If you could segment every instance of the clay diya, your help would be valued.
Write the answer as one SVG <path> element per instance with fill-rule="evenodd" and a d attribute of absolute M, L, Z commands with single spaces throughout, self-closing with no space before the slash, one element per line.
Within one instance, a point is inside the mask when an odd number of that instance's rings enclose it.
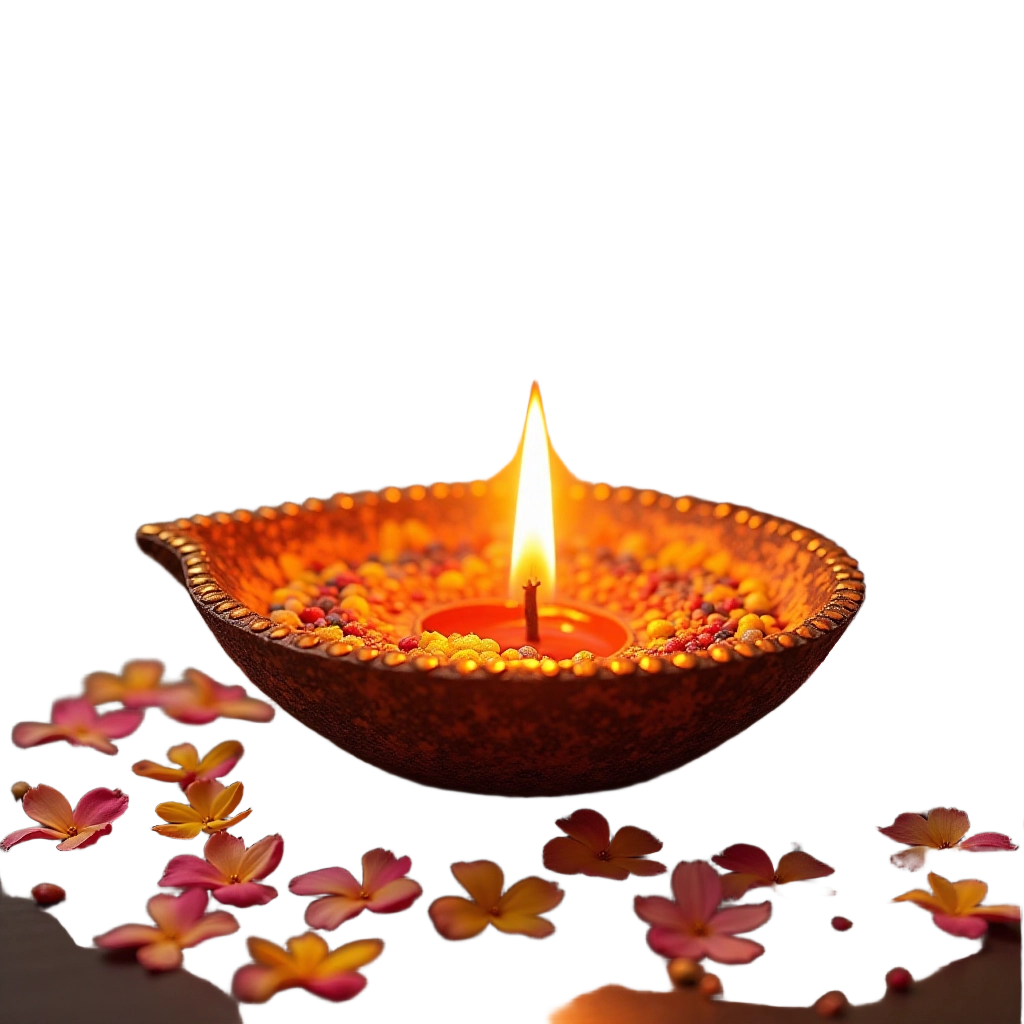
<path fill-rule="evenodd" d="M 733 737 L 782 703 L 810 676 L 839 639 L 864 599 L 863 575 L 846 551 L 808 528 L 741 506 L 578 480 L 543 438 L 527 428 L 515 458 L 491 479 L 357 493 L 145 525 L 137 532 L 138 545 L 185 586 L 199 612 L 227 653 L 262 691 L 300 721 L 359 758 L 392 773 L 427 785 L 470 792 L 521 796 L 574 794 L 628 786 L 679 767 Z M 499 646 L 535 643 L 539 657 L 455 660 L 346 642 L 338 630 L 295 629 L 276 620 L 274 594 L 289 582 L 281 559 L 312 565 L 380 557 L 382 530 L 409 519 L 425 525 L 439 544 L 452 550 L 476 537 L 513 537 L 509 594 L 425 609 L 415 628 L 496 637 Z M 554 526 L 577 547 L 607 548 L 630 534 L 720 553 L 768 582 L 783 631 L 697 650 L 639 656 L 630 625 L 606 609 L 560 598 L 554 583 Z M 527 464 L 532 479 L 544 481 L 541 496 L 529 495 Z"/>

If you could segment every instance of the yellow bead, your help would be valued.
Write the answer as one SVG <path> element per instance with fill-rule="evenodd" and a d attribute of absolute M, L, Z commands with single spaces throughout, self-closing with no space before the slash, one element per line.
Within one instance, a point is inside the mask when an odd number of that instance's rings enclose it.
<path fill-rule="evenodd" d="M 744 606 L 745 610 L 758 615 L 769 612 L 772 606 L 767 596 L 762 591 L 756 591 L 749 594 L 744 601 Z"/>
<path fill-rule="evenodd" d="M 759 616 L 755 614 L 747 614 L 741 617 L 736 627 L 736 635 L 740 636 L 749 629 L 761 629 L 763 624 Z"/>
<path fill-rule="evenodd" d="M 450 662 L 455 662 L 463 660 L 481 661 L 480 653 L 474 649 L 466 648 L 460 648 L 453 653 L 450 657 Z"/>
<path fill-rule="evenodd" d="M 646 631 L 648 638 L 665 638 L 675 635 L 676 628 L 671 621 L 663 618 L 656 618 L 647 622 Z"/>
<path fill-rule="evenodd" d="M 270 613 L 270 620 L 278 624 L 287 625 L 296 628 L 300 628 L 304 625 L 298 615 L 290 610 L 276 610 Z"/>
<path fill-rule="evenodd" d="M 522 656 L 517 649 L 509 648 L 502 652 L 501 651 L 501 659 L 507 662 L 520 660 Z"/>
<path fill-rule="evenodd" d="M 455 570 L 445 570 L 438 575 L 436 582 L 437 589 L 441 591 L 448 590 L 462 590 L 466 584 L 466 578 L 462 572 Z"/>
<path fill-rule="evenodd" d="M 339 602 L 339 607 L 344 610 L 350 611 L 359 617 L 364 619 L 369 616 L 370 610 L 369 604 L 364 597 L 356 595 L 352 595 L 344 598 Z"/>
<path fill-rule="evenodd" d="M 497 654 L 500 652 L 500 647 L 496 640 L 490 639 L 481 639 L 477 649 L 481 651 L 481 653 L 490 652 Z"/>
<path fill-rule="evenodd" d="M 468 650 L 479 652 L 480 648 L 481 638 L 474 633 L 470 633 L 459 637 L 450 642 L 453 652 Z"/>

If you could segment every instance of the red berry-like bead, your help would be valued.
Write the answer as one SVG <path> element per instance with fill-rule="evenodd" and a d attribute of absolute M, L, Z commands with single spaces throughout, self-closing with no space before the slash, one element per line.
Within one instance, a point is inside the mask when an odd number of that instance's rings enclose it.
<path fill-rule="evenodd" d="M 675 653 L 684 650 L 687 645 L 687 641 L 679 637 L 670 637 L 660 650 L 665 653 Z"/>
<path fill-rule="evenodd" d="M 299 613 L 299 617 L 304 623 L 309 624 L 315 623 L 319 619 L 323 617 L 323 609 L 319 607 L 306 607 Z"/>
<path fill-rule="evenodd" d="M 887 988 L 895 992 L 905 992 L 909 990 L 913 984 L 913 978 L 909 971 L 901 967 L 896 967 L 887 972 L 885 977 Z"/>
<path fill-rule="evenodd" d="M 401 651 L 406 652 L 416 649 L 419 645 L 419 637 L 414 635 L 410 635 L 399 641 L 398 646 Z"/>
<path fill-rule="evenodd" d="M 836 916 L 831 919 L 831 924 L 834 929 L 841 932 L 851 929 L 853 922 L 846 918 L 841 916 Z"/>
<path fill-rule="evenodd" d="M 366 632 L 363 626 L 356 622 L 350 622 L 343 627 L 343 631 L 344 635 L 362 637 L 366 635 Z"/>
<path fill-rule="evenodd" d="M 40 883 L 32 888 L 31 893 L 36 903 L 41 906 L 46 907 L 54 905 L 63 901 L 66 897 L 66 891 L 61 887 L 52 883 Z"/>

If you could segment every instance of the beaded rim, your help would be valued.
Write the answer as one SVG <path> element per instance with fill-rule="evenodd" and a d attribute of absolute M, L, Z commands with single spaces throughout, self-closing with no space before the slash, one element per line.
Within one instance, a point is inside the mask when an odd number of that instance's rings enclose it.
<path fill-rule="evenodd" d="M 672 497 L 657 491 L 574 482 L 568 491 L 571 499 L 582 500 L 589 495 L 596 500 L 670 508 L 702 518 L 725 519 L 800 543 L 832 569 L 834 586 L 827 602 L 798 626 L 751 643 L 713 644 L 701 652 L 634 658 L 619 656 L 582 661 L 543 659 L 478 663 L 470 659 L 442 665 L 437 657 L 422 656 L 411 658 L 401 651 L 381 651 L 330 640 L 274 622 L 231 596 L 218 581 L 209 563 L 206 549 L 190 533 L 194 526 L 249 522 L 258 517 L 268 521 L 336 508 L 347 510 L 393 504 L 405 499 L 484 497 L 489 481 L 478 480 L 466 483 L 422 485 L 352 493 L 339 493 L 326 500 L 310 498 L 300 505 L 292 502 L 229 513 L 220 512 L 139 527 L 137 538 L 158 541 L 180 558 L 187 589 L 200 609 L 266 641 L 296 647 L 312 655 L 334 659 L 352 658 L 362 663 L 379 662 L 384 666 L 454 677 L 536 672 L 551 678 L 564 673 L 579 676 L 678 673 L 775 654 L 820 640 L 852 619 L 865 597 L 864 574 L 859 570 L 857 560 L 827 538 L 803 526 L 743 506 L 712 502 L 690 496 Z"/>

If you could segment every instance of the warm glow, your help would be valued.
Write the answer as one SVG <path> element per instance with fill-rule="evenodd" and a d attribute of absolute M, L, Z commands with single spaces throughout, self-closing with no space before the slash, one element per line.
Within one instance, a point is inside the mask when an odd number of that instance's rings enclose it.
<path fill-rule="evenodd" d="M 555 591 L 555 546 L 548 436 L 539 387 L 533 382 L 521 447 L 521 460 L 512 548 L 509 593 L 511 600 L 523 602 L 523 587 L 529 579 L 542 583 L 537 597 L 543 602 L 551 602 Z"/>

